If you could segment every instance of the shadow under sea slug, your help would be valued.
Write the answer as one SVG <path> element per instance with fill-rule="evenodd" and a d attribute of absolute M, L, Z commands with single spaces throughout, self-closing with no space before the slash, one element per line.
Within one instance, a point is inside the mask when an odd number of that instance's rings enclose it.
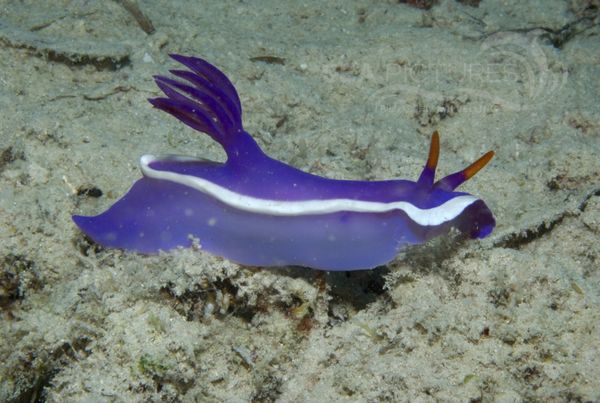
<path fill-rule="evenodd" d="M 228 159 L 223 163 L 193 157 L 145 155 L 141 157 L 142 176 L 126 194 L 105 212 L 93 217 L 74 215 L 73 220 L 84 233 L 100 245 L 145 253 L 156 253 L 161 250 L 191 246 L 194 238 L 198 239 L 203 250 L 245 265 L 262 266 L 298 265 L 317 269 L 345 271 L 373 268 L 388 262 L 407 245 L 421 243 L 455 228 L 473 238 L 483 238 L 491 233 L 495 225 L 493 215 L 484 202 L 477 197 L 454 190 L 486 165 L 494 154 L 489 152 L 467 168 L 434 182 L 439 152 L 439 135 L 433 132 L 429 156 L 425 168 L 416 182 L 407 180 L 363 181 L 329 179 L 304 172 L 266 155 L 242 126 L 242 111 L 239 97 L 230 80 L 218 69 L 202 59 L 178 55 L 170 55 L 189 70 L 170 70 L 176 79 L 156 75 L 155 81 L 166 96 L 148 100 L 157 108 L 167 112 L 189 126 L 210 136 L 224 148 Z"/>

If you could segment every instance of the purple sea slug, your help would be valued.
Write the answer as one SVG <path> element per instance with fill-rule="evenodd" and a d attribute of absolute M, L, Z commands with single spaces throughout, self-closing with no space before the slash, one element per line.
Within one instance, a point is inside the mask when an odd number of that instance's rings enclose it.
<path fill-rule="evenodd" d="M 347 271 L 373 268 L 388 263 L 407 245 L 423 243 L 436 236 L 446 233 L 453 227 L 472 238 L 483 238 L 490 234 L 495 226 L 494 216 L 484 202 L 472 195 L 454 190 L 487 164 L 494 154 L 490 151 L 465 169 L 433 182 L 439 154 L 439 135 L 433 132 L 427 163 L 417 181 L 401 180 L 365 181 L 327 179 L 304 172 L 268 156 L 242 127 L 242 111 L 239 97 L 230 80 L 214 66 L 199 58 L 170 55 L 189 70 L 170 70 L 175 79 L 156 75 L 155 81 L 166 96 L 149 100 L 152 105 L 172 115 L 189 126 L 210 136 L 224 148 L 228 159 L 222 163 L 193 157 L 145 155 L 141 157 L 142 176 L 126 194 L 106 211 L 96 216 L 73 216 L 73 220 L 84 233 L 101 245 L 148 254 L 191 245 L 197 238 L 203 250 L 245 265 L 260 266 L 298 265 L 323 270 Z"/>

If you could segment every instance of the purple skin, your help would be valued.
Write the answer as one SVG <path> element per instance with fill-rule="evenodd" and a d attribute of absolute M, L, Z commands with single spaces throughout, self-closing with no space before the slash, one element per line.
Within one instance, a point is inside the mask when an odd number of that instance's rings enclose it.
<path fill-rule="evenodd" d="M 438 235 L 446 233 L 453 227 L 473 238 L 482 238 L 490 234 L 495 225 L 493 215 L 483 201 L 478 199 L 450 220 L 438 225 L 419 225 L 402 210 L 374 212 L 339 211 L 319 214 L 277 215 L 254 212 L 234 207 L 208 194 L 178 183 L 145 175 L 119 200 L 105 212 L 93 217 L 73 216 L 73 220 L 85 234 L 101 245 L 146 253 L 191 246 L 194 238 L 198 239 L 203 250 L 245 265 L 260 266 L 298 265 L 317 269 L 345 271 L 373 268 L 387 263 L 407 245 L 422 243 Z M 242 127 L 240 101 L 234 87 L 224 74 L 202 59 L 177 55 L 170 55 L 191 70 L 171 70 L 172 74 L 186 81 L 178 81 L 160 76 L 154 78 L 166 97 L 148 100 L 157 108 L 169 113 L 191 127 L 207 134 L 222 145 L 227 155 L 227 162 L 221 163 L 204 160 L 184 161 L 167 158 L 150 162 L 149 167 L 156 171 L 183 174 L 201 178 L 240 194 L 261 199 L 292 201 L 343 199 L 382 202 L 406 201 L 421 209 L 431 209 L 466 193 L 454 192 L 455 188 L 471 177 L 490 160 L 491 152 L 466 169 L 433 183 L 439 150 L 439 141 L 435 132 L 428 162 L 418 181 L 394 180 L 367 182 L 328 179 L 304 172 L 267 156 L 253 139 Z"/>

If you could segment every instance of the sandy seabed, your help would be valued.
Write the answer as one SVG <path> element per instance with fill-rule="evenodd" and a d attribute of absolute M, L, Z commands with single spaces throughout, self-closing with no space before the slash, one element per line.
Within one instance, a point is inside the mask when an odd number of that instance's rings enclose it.
<path fill-rule="evenodd" d="M 0 401 L 501 401 L 599 401 L 600 393 L 600 55 L 597 1 L 483 1 L 476 6 L 445 0 L 426 11 L 393 1 L 213 2 L 147 0 L 139 3 L 156 31 L 116 2 L 1 1 L 0 6 L 0 367 Z M 373 271 L 323 274 L 306 268 L 249 269 L 191 248 L 149 257 L 101 248 L 87 241 L 71 221 L 71 214 L 98 214 L 118 199 L 140 175 L 137 163 L 142 154 L 189 154 L 222 161 L 224 154 L 217 144 L 150 106 L 145 99 L 159 94 L 151 76 L 177 67 L 167 53 L 195 55 L 209 60 L 229 75 L 241 94 L 245 127 L 271 156 L 318 175 L 349 179 L 416 178 L 425 162 L 430 133 L 438 129 L 442 140 L 439 175 L 459 170 L 492 148 L 496 159 L 462 188 L 487 201 L 499 224 L 490 238 L 469 242 L 450 236 L 403 251 L 393 263 Z"/>

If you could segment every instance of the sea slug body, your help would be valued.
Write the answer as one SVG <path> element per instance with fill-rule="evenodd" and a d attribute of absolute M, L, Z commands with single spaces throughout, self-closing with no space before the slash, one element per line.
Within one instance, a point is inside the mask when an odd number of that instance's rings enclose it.
<path fill-rule="evenodd" d="M 189 126 L 210 136 L 224 147 L 227 157 L 224 163 L 190 157 L 144 155 L 140 164 L 143 175 L 122 198 L 103 213 L 90 217 L 75 215 L 72 219 L 84 233 L 100 245 L 145 253 L 191 246 L 194 239 L 198 239 L 203 250 L 245 265 L 260 266 L 298 265 L 323 270 L 347 271 L 373 268 L 387 263 L 407 245 L 423 243 L 436 236 L 446 233 L 453 227 L 473 238 L 483 238 L 490 234 L 495 226 L 494 215 L 480 198 L 454 190 L 486 165 L 494 154 L 489 152 L 465 169 L 434 182 L 439 152 L 439 135 L 433 132 L 428 160 L 417 182 L 406 180 L 362 181 L 329 179 L 304 172 L 266 155 L 251 136 L 243 130 L 241 104 L 234 86 L 222 72 L 202 59 L 178 55 L 170 55 L 189 70 L 170 70 L 176 79 L 156 75 L 155 81 L 166 96 L 148 100 L 157 108 L 169 113 Z"/>

